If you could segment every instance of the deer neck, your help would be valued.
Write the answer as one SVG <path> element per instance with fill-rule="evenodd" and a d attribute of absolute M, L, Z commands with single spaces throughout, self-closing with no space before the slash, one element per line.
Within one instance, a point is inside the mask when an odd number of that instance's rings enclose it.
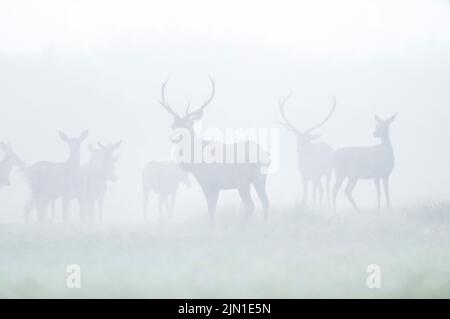
<path fill-rule="evenodd" d="M 394 160 L 394 156 L 393 149 L 391 141 L 389 134 L 385 135 L 386 136 L 381 137 L 381 145 L 384 149 L 388 157 Z"/>
<path fill-rule="evenodd" d="M 306 154 L 308 153 L 313 149 L 313 145 L 310 143 L 301 143 L 303 144 L 297 143 L 297 152 L 300 156 L 302 154 Z"/>
<path fill-rule="evenodd" d="M 68 159 L 67 159 L 66 163 L 70 166 L 76 167 L 80 166 L 81 160 L 80 152 L 78 151 L 71 151 L 71 152 Z"/>
<path fill-rule="evenodd" d="M 202 146 L 202 147 L 208 144 L 210 141 L 204 139 L 198 135 L 197 134 L 192 127 L 189 131 L 190 132 L 189 135 L 191 146 L 193 148 L 198 146 Z M 195 149 L 192 149 L 192 153 L 194 150 Z"/>
<path fill-rule="evenodd" d="M 188 134 L 183 137 L 188 140 L 180 140 L 181 149 L 186 148 L 190 149 L 187 154 L 186 151 L 183 151 L 183 156 L 189 156 L 187 157 L 182 157 L 182 159 L 177 161 L 181 170 L 188 171 L 194 174 L 198 166 L 195 164 L 200 164 L 203 158 L 203 148 L 211 141 L 205 140 L 195 133 L 195 131 L 191 128 Z"/>
<path fill-rule="evenodd" d="M 389 134 L 388 135 L 381 137 L 381 141 L 382 145 L 390 149 L 392 149 L 392 147 L 391 140 Z"/>
<path fill-rule="evenodd" d="M 105 181 L 106 183 L 107 177 L 107 172 L 105 168 L 105 159 L 95 158 L 97 159 L 92 159 L 87 165 L 89 173 L 96 177 L 98 181 Z"/>
<path fill-rule="evenodd" d="M 3 172 L 8 174 L 12 171 L 13 165 L 12 161 L 10 159 L 6 158 L 0 162 L 0 167 L 3 171 Z"/>

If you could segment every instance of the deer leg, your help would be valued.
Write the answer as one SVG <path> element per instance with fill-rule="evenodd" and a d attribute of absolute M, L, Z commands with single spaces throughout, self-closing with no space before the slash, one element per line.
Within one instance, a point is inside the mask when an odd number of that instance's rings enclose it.
<path fill-rule="evenodd" d="M 169 216 L 172 218 L 174 214 L 174 208 L 176 196 L 176 193 L 169 195 L 168 208 L 169 212 Z"/>
<path fill-rule="evenodd" d="M 167 195 L 165 198 L 165 203 L 164 201 L 165 209 L 165 213 L 167 217 L 170 217 L 170 204 L 169 206 L 170 195 Z"/>
<path fill-rule="evenodd" d="M 89 214 L 91 222 L 95 221 L 95 200 L 92 200 L 90 203 L 90 214 Z"/>
<path fill-rule="evenodd" d="M 305 207 L 306 207 L 308 195 L 308 180 L 304 178 L 303 181 L 303 191 L 302 206 Z"/>
<path fill-rule="evenodd" d="M 98 200 L 98 204 L 99 218 L 100 222 L 104 221 L 103 220 L 103 198 L 101 198 Z"/>
<path fill-rule="evenodd" d="M 158 202 L 158 208 L 160 216 L 160 221 L 163 222 L 164 220 L 164 209 L 166 198 L 165 200 L 165 195 L 159 195 Z"/>
<path fill-rule="evenodd" d="M 143 213 L 144 219 L 147 219 L 148 207 L 149 195 L 151 194 L 145 188 L 143 191 Z"/>
<path fill-rule="evenodd" d="M 79 199 L 78 200 L 79 211 L 80 217 L 80 222 L 83 223 L 86 215 L 86 203 L 83 201 Z"/>
<path fill-rule="evenodd" d="M 314 210 L 316 206 L 316 202 L 318 187 L 317 182 L 316 180 L 312 180 L 312 207 Z"/>
<path fill-rule="evenodd" d="M 255 206 L 250 193 L 250 185 L 246 185 L 248 186 L 243 186 L 238 189 L 240 197 L 244 204 L 247 216 L 251 215 L 253 213 Z"/>
<path fill-rule="evenodd" d="M 214 224 L 214 220 L 216 208 L 219 192 L 217 189 L 207 190 L 203 190 L 207 203 L 211 226 L 212 225 Z"/>
<path fill-rule="evenodd" d="M 34 205 L 35 207 L 36 205 L 35 199 L 31 198 L 30 199 L 25 206 L 25 222 L 28 223 L 29 221 L 31 211 Z"/>
<path fill-rule="evenodd" d="M 319 211 L 322 207 L 323 191 L 322 178 L 319 178 L 317 182 L 318 195 L 318 205 Z"/>
<path fill-rule="evenodd" d="M 327 173 L 325 182 L 326 182 L 325 188 L 327 204 L 327 210 L 330 210 L 330 191 L 331 177 L 329 173 L 328 175 Z"/>
<path fill-rule="evenodd" d="M 40 222 L 41 222 L 44 213 L 43 212 L 43 201 L 42 199 L 38 199 L 36 202 L 36 213 L 37 221 Z"/>
<path fill-rule="evenodd" d="M 334 213 L 338 212 L 337 211 L 337 196 L 340 189 L 345 178 L 344 176 L 338 175 L 337 174 L 335 183 L 333 187 L 333 205 Z"/>
<path fill-rule="evenodd" d="M 380 188 L 380 179 L 374 179 L 374 182 L 376 190 L 378 210 L 380 210 L 381 206 Z"/>
<path fill-rule="evenodd" d="M 80 203 L 80 220 L 83 224 L 84 223 L 90 218 L 90 201 L 89 199 L 85 199 L 81 202 Z"/>
<path fill-rule="evenodd" d="M 38 206 L 38 220 L 39 222 L 43 222 L 45 219 L 48 208 L 49 202 L 48 200 L 40 200 Z"/>
<path fill-rule="evenodd" d="M 170 195 L 166 195 L 164 198 L 164 205 L 163 203 L 164 207 L 165 213 L 166 218 L 170 218 L 170 210 L 169 199 Z"/>
<path fill-rule="evenodd" d="M 64 222 L 67 222 L 68 220 L 69 200 L 67 198 L 63 198 L 62 200 L 62 204 L 63 218 Z"/>
<path fill-rule="evenodd" d="M 51 219 L 53 221 L 55 221 L 55 204 L 56 200 L 51 200 L 50 203 Z"/>
<path fill-rule="evenodd" d="M 96 216 L 96 212 L 98 211 L 98 207 L 99 201 L 97 199 L 93 199 L 95 200 L 92 200 L 92 220 L 94 223 Z"/>
<path fill-rule="evenodd" d="M 267 222 L 268 216 L 269 202 L 265 187 L 266 181 L 266 177 L 261 175 L 258 179 L 253 182 L 253 185 L 258 196 L 261 202 L 263 209 L 264 218 Z"/>
<path fill-rule="evenodd" d="M 95 200 L 91 200 L 90 203 L 90 217 L 92 223 L 95 219 Z"/>
<path fill-rule="evenodd" d="M 83 224 L 84 223 L 89 219 L 89 202 L 88 200 L 84 200 L 82 203 L 80 210 L 80 220 Z"/>
<path fill-rule="evenodd" d="M 389 190 L 389 177 L 386 177 L 382 179 L 383 181 L 383 186 L 388 209 L 391 209 L 390 195 Z"/>
<path fill-rule="evenodd" d="M 352 196 L 352 194 L 357 182 L 357 179 L 355 178 L 349 178 L 349 180 L 345 190 L 345 193 L 347 198 L 355 210 L 359 212 L 359 209 L 354 200 Z"/>

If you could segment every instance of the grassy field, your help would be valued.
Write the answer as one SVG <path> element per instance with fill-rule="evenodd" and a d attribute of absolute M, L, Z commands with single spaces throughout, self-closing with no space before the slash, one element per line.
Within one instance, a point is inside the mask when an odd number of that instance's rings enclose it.
<path fill-rule="evenodd" d="M 45 297 L 74 298 L 84 297 L 101 298 L 109 297 L 116 298 L 300 298 L 309 297 L 330 298 L 345 297 L 360 298 L 386 298 L 450 297 L 450 205 L 444 203 L 382 212 L 348 213 L 333 217 L 328 214 L 289 208 L 272 211 L 270 222 L 266 225 L 256 213 L 251 220 L 243 222 L 238 214 L 223 210 L 219 212 L 215 228 L 210 230 L 205 216 L 194 217 L 183 222 L 174 220 L 161 224 L 157 222 L 96 224 L 86 225 L 53 223 L 24 225 L 20 223 L 0 224 L 0 298 Z M 73 263 L 81 265 L 82 277 L 81 289 L 67 289 L 66 284 L 66 266 Z M 369 289 L 366 284 L 368 264 L 378 264 L 382 271 L 382 286 L 378 289 Z"/>

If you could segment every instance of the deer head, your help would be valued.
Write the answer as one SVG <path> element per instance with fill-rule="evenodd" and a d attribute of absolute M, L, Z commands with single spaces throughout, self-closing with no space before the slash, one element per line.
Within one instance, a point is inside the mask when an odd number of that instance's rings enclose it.
<path fill-rule="evenodd" d="M 336 100 L 333 95 L 333 104 L 331 109 L 327 116 L 322 121 L 315 125 L 305 131 L 301 131 L 294 126 L 287 118 L 284 111 L 284 107 L 287 100 L 290 98 L 291 94 L 290 94 L 285 98 L 278 101 L 279 106 L 279 110 L 283 120 L 280 124 L 287 128 L 290 131 L 294 133 L 297 139 L 297 142 L 300 147 L 303 147 L 308 145 L 314 140 L 320 137 L 320 134 L 314 134 L 313 131 L 319 128 L 325 124 L 331 117 L 335 110 L 336 106 Z"/>
<path fill-rule="evenodd" d="M 11 145 L 1 142 L 0 145 L 0 149 L 2 149 L 4 153 L 4 162 L 8 162 L 10 164 L 14 166 L 20 167 L 24 167 L 25 165 L 24 161 L 21 160 L 19 156 L 15 153 Z"/>
<path fill-rule="evenodd" d="M 375 115 L 375 119 L 377 123 L 376 126 L 374 133 L 374 136 L 380 138 L 384 139 L 389 137 L 389 132 L 390 126 L 396 117 L 397 113 L 385 120 L 381 119 L 378 115 Z"/>
<path fill-rule="evenodd" d="M 87 137 L 88 135 L 88 131 L 86 130 L 86 131 L 82 132 L 79 137 L 70 138 L 64 133 L 60 131 L 59 130 L 59 135 L 62 140 L 68 145 L 70 150 L 71 158 L 79 161 L 81 144 Z"/>
<path fill-rule="evenodd" d="M 4 153 L 4 158 L 0 165 L 0 186 L 7 186 L 11 185 L 9 178 L 9 175 L 11 171 L 13 166 L 21 167 L 25 167 L 25 164 L 12 149 L 11 145 L 1 142 L 0 145 L 0 149 L 2 149 Z"/>
<path fill-rule="evenodd" d="M 212 89 L 210 96 L 206 99 L 200 107 L 193 111 L 190 111 L 190 102 L 187 106 L 184 115 L 181 115 L 174 111 L 169 104 L 165 96 L 165 89 L 168 81 L 162 83 L 161 92 L 161 99 L 159 102 L 164 109 L 172 116 L 173 120 L 171 127 L 173 130 L 182 128 L 192 130 L 194 123 L 202 118 L 204 109 L 209 105 L 214 97 L 215 93 L 215 83 L 213 78 L 209 77 Z"/>
<path fill-rule="evenodd" d="M 107 180 L 114 182 L 118 180 L 118 179 L 115 173 L 115 163 L 118 161 L 119 157 L 118 155 L 115 155 L 115 151 L 118 149 L 122 142 L 120 141 L 110 145 L 105 145 L 97 141 L 97 147 L 91 146 L 90 148 L 92 156 L 92 161 L 98 164 L 98 167 L 100 171 L 99 175 L 100 175 Z"/>

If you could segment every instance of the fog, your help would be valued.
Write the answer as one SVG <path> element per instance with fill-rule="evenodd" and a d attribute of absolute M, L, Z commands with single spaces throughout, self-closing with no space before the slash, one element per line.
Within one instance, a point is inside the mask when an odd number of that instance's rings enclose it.
<path fill-rule="evenodd" d="M 304 265 L 305 260 L 319 262 L 321 255 L 333 255 L 331 248 L 320 242 L 321 231 L 343 252 L 362 234 L 360 227 L 371 227 L 374 238 L 384 238 L 380 247 L 372 248 L 377 239 L 365 238 L 357 251 L 376 250 L 376 255 L 393 269 L 391 273 L 400 272 L 402 260 L 415 261 L 427 255 L 430 248 L 442 262 L 439 267 L 419 266 L 413 273 L 433 273 L 431 287 L 414 286 L 407 277 L 390 285 L 380 296 L 448 296 L 448 274 L 442 273 L 450 260 L 441 239 L 448 237 L 448 204 L 450 193 L 450 151 L 448 147 L 450 112 L 450 3 L 444 0 L 348 1 L 166 1 L 1 1 L 0 10 L 0 140 L 11 144 L 16 154 L 28 165 L 41 161 L 64 162 L 70 153 L 58 132 L 74 137 L 87 129 L 90 133 L 81 146 L 81 162 L 89 162 L 89 144 L 122 142 L 117 152 L 121 156 L 116 164 L 117 181 L 108 185 L 104 203 L 104 220 L 89 226 L 79 226 L 78 208 L 73 202 L 69 223 L 62 223 L 59 201 L 56 221 L 32 222 L 25 226 L 23 210 L 31 192 L 20 169 L 14 169 L 10 176 L 11 186 L 0 188 L 0 219 L 4 252 L 2 269 L 9 278 L 6 290 L 0 289 L 0 296 L 107 296 L 103 283 L 74 295 L 61 291 L 56 274 L 42 274 L 49 286 L 38 280 L 36 291 L 16 288 L 43 269 L 39 261 L 35 271 L 16 267 L 29 258 L 24 249 L 60 269 L 69 255 L 99 267 L 91 255 L 105 243 L 113 277 L 127 258 L 119 256 L 126 246 L 137 268 L 152 264 L 154 274 L 145 271 L 144 277 L 161 276 L 169 281 L 171 289 L 146 291 L 136 278 L 122 275 L 120 284 L 133 296 L 168 297 L 233 297 L 233 289 L 225 290 L 227 277 L 238 286 L 238 281 L 223 265 L 217 284 L 207 287 L 212 274 L 190 282 L 186 291 L 178 290 L 177 282 L 195 276 L 195 256 L 215 266 L 228 263 L 234 272 L 246 249 L 240 247 L 236 259 L 215 254 L 198 242 L 210 240 L 224 251 L 238 245 L 236 237 L 248 241 L 248 250 L 255 250 L 253 263 L 265 261 L 265 252 L 273 267 L 292 263 L 284 272 L 268 277 L 264 269 L 258 269 L 238 297 L 357 296 L 364 288 L 352 289 L 355 278 L 350 270 L 344 272 L 351 288 L 341 290 L 320 280 L 315 284 L 325 287 L 322 295 L 304 273 L 317 271 Z M 215 78 L 215 97 L 203 113 L 202 128 L 266 128 L 279 130 L 279 143 L 273 150 L 279 159 L 277 170 L 267 176 L 267 192 L 270 202 L 268 226 L 263 223 L 260 203 L 253 192 L 256 208 L 251 221 L 242 226 L 241 200 L 236 190 L 221 192 L 218 202 L 215 229 L 209 229 L 207 205 L 198 182 L 191 176 L 192 187 L 180 186 L 175 206 L 175 216 L 161 224 L 155 195 L 150 198 L 149 219 L 143 222 L 141 174 L 146 162 L 170 160 L 173 145 L 170 140 L 172 118 L 160 104 L 162 82 L 168 80 L 166 94 L 171 106 L 182 114 L 189 101 L 193 109 L 199 107 L 211 92 L 208 76 Z M 290 121 L 300 130 L 306 130 L 324 119 L 332 105 L 332 97 L 336 97 L 336 109 L 329 121 L 315 132 L 334 149 L 346 146 L 368 146 L 380 143 L 373 135 L 376 126 L 375 113 L 384 119 L 398 113 L 389 131 L 396 163 L 390 178 L 392 211 L 383 209 L 379 218 L 373 181 L 359 180 L 353 195 L 363 212 L 355 214 L 341 190 L 337 222 L 330 210 L 301 206 L 302 182 L 298 168 L 295 136 L 281 125 L 278 100 L 291 93 L 285 109 Z M 190 260 L 183 273 L 171 278 L 164 262 L 138 256 L 141 251 L 154 250 L 158 257 Z M 306 284 L 276 291 L 274 282 L 284 282 L 295 274 L 297 265 Z M 390 260 L 389 248 L 394 247 L 417 249 L 417 255 Z M 294 243 L 302 241 L 313 245 L 304 260 L 290 259 L 295 253 Z M 429 222 L 426 208 L 438 204 L 440 223 Z M 59 240 L 67 240 L 67 250 L 62 243 L 54 257 L 49 247 Z M 269 257 L 278 245 L 285 245 L 286 254 Z M 90 249 L 86 256 L 77 250 L 77 240 Z M 350 267 L 365 263 L 368 258 L 360 256 Z M 422 243 L 421 231 L 435 236 Z M 37 234 L 48 229 L 52 235 L 43 239 Z M 187 251 L 180 252 L 177 243 L 184 240 Z M 330 266 L 325 262 L 322 269 L 332 278 Z M 266 285 L 265 293 L 257 293 L 257 285 Z M 87 244 L 100 236 L 100 246 Z M 267 244 L 267 252 L 257 243 L 258 239 Z M 417 293 L 403 289 L 410 283 Z M 91 269 L 93 276 L 101 276 L 101 271 Z M 172 258 L 165 248 L 174 250 Z M 239 278 L 248 274 L 244 269 Z"/>

